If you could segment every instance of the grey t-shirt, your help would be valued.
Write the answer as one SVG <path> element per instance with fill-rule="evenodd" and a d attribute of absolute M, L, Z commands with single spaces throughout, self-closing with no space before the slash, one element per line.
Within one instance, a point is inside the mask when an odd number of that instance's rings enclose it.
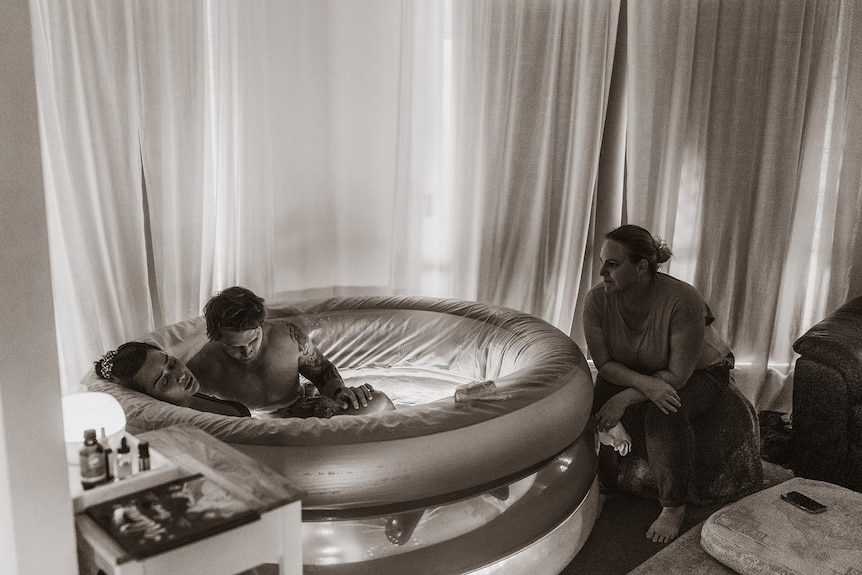
<path fill-rule="evenodd" d="M 639 373 L 649 375 L 668 368 L 670 356 L 670 336 L 676 327 L 694 321 L 704 321 L 706 326 L 703 345 L 695 369 L 701 369 L 722 363 L 731 353 L 730 347 L 713 324 L 714 317 L 707 303 L 693 286 L 663 273 L 656 273 L 656 301 L 646 320 L 635 329 L 630 329 L 626 324 L 620 311 L 616 294 L 606 294 L 601 283 L 591 289 L 586 298 L 584 317 L 586 325 L 601 326 L 603 338 L 610 358 Z"/>

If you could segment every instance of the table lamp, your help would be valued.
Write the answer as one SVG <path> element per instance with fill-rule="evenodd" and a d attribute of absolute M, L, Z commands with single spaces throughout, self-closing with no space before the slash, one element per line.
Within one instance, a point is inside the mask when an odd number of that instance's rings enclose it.
<path fill-rule="evenodd" d="M 78 451 L 84 440 L 84 430 L 89 429 L 95 429 L 99 438 L 101 434 L 101 428 L 104 427 L 112 449 L 116 450 L 119 444 L 125 428 L 126 420 L 124 410 L 120 404 L 112 395 L 102 392 L 83 392 L 66 395 L 62 399 L 62 405 L 67 461 L 72 464 L 78 464 Z"/>

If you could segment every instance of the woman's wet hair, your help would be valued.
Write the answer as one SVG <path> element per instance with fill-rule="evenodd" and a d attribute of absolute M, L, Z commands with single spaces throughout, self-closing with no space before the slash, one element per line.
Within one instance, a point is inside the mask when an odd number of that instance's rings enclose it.
<path fill-rule="evenodd" d="M 615 241 L 624 246 L 632 263 L 636 264 L 642 259 L 647 261 L 650 273 L 655 274 L 664 262 L 668 261 L 672 255 L 670 248 L 660 237 L 655 237 L 647 230 L 637 225 L 623 225 L 605 235 L 606 239 Z"/>
<path fill-rule="evenodd" d="M 121 345 L 115 350 L 109 351 L 101 358 L 94 362 L 95 373 L 103 379 L 115 381 L 125 386 L 138 391 L 142 391 L 140 387 L 135 380 L 136 375 L 145 362 L 148 352 L 153 350 L 162 351 L 159 347 L 153 344 L 142 342 L 128 342 Z"/>
<path fill-rule="evenodd" d="M 234 331 L 245 331 L 257 328 L 262 325 L 267 316 L 264 300 L 246 288 L 235 286 L 223 290 L 213 296 L 206 304 L 204 310 L 207 336 L 211 340 L 218 340 L 223 330 Z"/>

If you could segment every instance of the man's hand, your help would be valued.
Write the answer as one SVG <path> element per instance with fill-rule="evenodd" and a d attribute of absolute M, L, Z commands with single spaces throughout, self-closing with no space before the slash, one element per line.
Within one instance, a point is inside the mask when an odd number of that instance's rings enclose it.
<path fill-rule="evenodd" d="M 677 391 L 673 386 L 663 381 L 656 379 L 647 386 L 646 389 L 642 389 L 642 393 L 660 409 L 663 413 L 667 414 L 673 412 L 675 413 L 681 405 L 681 401 Z"/>
<path fill-rule="evenodd" d="M 369 384 L 364 384 L 357 387 L 342 387 L 337 390 L 333 398 L 341 408 L 346 410 L 352 405 L 354 409 L 360 409 L 360 403 L 362 407 L 367 407 L 368 403 L 373 397 L 373 387 Z"/>

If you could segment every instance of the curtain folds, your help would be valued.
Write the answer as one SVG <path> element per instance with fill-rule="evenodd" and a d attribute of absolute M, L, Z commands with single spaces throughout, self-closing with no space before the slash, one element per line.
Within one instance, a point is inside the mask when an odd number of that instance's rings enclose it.
<path fill-rule="evenodd" d="M 394 291 L 391 278 L 397 120 L 390 112 L 397 108 L 400 16 L 386 0 L 371 0 L 349 5 L 336 1 L 261 2 L 246 6 L 234 0 L 199 0 L 176 7 L 162 2 L 33 0 L 34 37 L 59 349 L 64 390 L 69 390 L 104 351 L 159 327 L 198 314 L 212 292 L 237 283 L 264 295 Z M 415 246 L 400 258 L 415 258 Z"/>
<path fill-rule="evenodd" d="M 732 341 L 740 367 L 736 376 L 755 403 L 789 402 L 789 387 L 784 381 L 793 363 L 792 343 L 804 330 L 855 292 L 847 279 L 834 281 L 830 275 L 854 270 L 851 246 L 858 223 L 859 180 L 846 182 L 856 193 L 841 200 L 836 171 L 845 154 L 854 155 L 852 140 L 843 140 L 846 120 L 835 112 L 858 98 L 858 90 L 836 90 L 836 79 L 849 80 L 848 59 L 853 48 L 851 32 L 858 19 L 853 2 L 707 1 L 686 3 L 647 1 L 628 5 L 629 104 L 627 217 L 669 240 L 675 252 L 668 271 L 696 285 L 712 304 L 719 323 Z M 852 215 L 842 224 L 835 218 L 847 208 Z M 834 266 L 829 254 L 844 260 Z"/>
<path fill-rule="evenodd" d="M 453 166 L 451 106 L 447 103 L 451 96 L 451 82 L 446 82 L 451 66 L 451 8 L 446 2 L 419 2 L 403 1 L 401 5 L 395 155 L 391 246 L 393 263 L 388 282 L 394 289 L 407 295 L 420 292 L 430 296 L 449 296 L 452 273 L 451 241 L 452 235 L 451 219 Z"/>
<path fill-rule="evenodd" d="M 528 1 L 453 2 L 453 47 L 456 88 L 456 188 L 459 241 L 454 253 L 465 254 L 455 278 L 455 291 L 466 296 L 523 310 L 566 328 L 571 324 L 581 277 L 593 199 L 596 190 L 598 166 L 615 47 L 619 2 Z"/>
<path fill-rule="evenodd" d="M 203 40 L 207 34 L 208 16 L 203 6 L 190 3 L 184 11 L 175 13 L 159 10 L 157 3 L 131 3 L 130 23 L 149 22 L 149 26 L 131 25 L 134 55 L 127 70 L 139 96 L 137 123 L 134 127 L 140 141 L 134 142 L 142 159 L 143 173 L 129 175 L 143 184 L 147 208 L 146 233 L 149 247 L 147 273 L 154 310 L 153 324 L 160 326 L 197 313 L 201 300 L 213 285 L 209 279 L 213 258 L 213 207 L 209 204 L 204 185 L 210 155 L 199 143 L 208 125 L 208 108 L 203 89 L 207 80 L 206 56 Z M 131 330 L 121 335 L 121 339 L 143 333 L 147 326 L 140 326 L 140 331 Z M 116 340 L 112 338 L 104 342 L 105 347 L 115 346 Z"/>
<path fill-rule="evenodd" d="M 138 90 L 130 68 L 134 61 L 134 42 L 127 25 L 131 18 L 129 3 L 74 2 L 31 3 L 46 200 L 60 367 L 67 386 L 74 374 L 83 374 L 104 342 L 121 340 L 129 330 L 144 331 L 155 328 L 149 289 L 141 178 L 141 159 L 137 112 Z"/>
<path fill-rule="evenodd" d="M 153 1 L 31 0 L 58 343 L 64 390 L 70 391 L 100 353 L 153 329 L 198 314 L 213 290 L 243 284 L 267 297 L 391 293 L 455 297 L 508 306 L 537 315 L 566 331 L 583 347 L 580 299 L 598 278 L 597 252 L 605 232 L 624 222 L 640 224 L 668 240 L 675 253 L 667 271 L 697 286 L 707 297 L 739 360 L 738 380 L 759 408 L 788 408 L 793 340 L 822 316 L 862 290 L 862 10 L 852 1 L 655 0 L 592 2 L 576 0 L 268 0 L 248 4 L 233 0 L 192 0 L 181 5 Z"/>
<path fill-rule="evenodd" d="M 843 2 L 840 6 L 838 30 L 834 53 L 831 80 L 833 89 L 824 147 L 828 152 L 824 158 L 822 176 L 818 183 L 831 200 L 824 205 L 824 223 L 818 233 L 832 241 L 818 246 L 818 257 L 830 267 L 831 279 L 819 288 L 825 295 L 825 309 L 831 311 L 851 297 L 862 294 L 862 192 L 862 108 L 862 8 L 857 3 Z M 814 308 L 815 315 L 821 310 Z"/>

